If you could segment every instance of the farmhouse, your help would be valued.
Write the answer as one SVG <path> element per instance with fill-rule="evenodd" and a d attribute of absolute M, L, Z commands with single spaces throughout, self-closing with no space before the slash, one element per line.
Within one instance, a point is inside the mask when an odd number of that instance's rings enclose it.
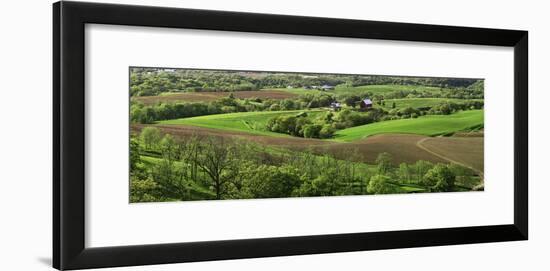
<path fill-rule="evenodd" d="M 335 111 L 339 111 L 341 108 L 341 104 L 338 102 L 332 102 L 330 105 L 331 110 Z"/>
<path fill-rule="evenodd" d="M 361 100 L 359 104 L 360 109 L 362 110 L 366 110 L 372 108 L 373 104 L 373 102 L 368 98 L 364 98 L 366 99 Z"/>

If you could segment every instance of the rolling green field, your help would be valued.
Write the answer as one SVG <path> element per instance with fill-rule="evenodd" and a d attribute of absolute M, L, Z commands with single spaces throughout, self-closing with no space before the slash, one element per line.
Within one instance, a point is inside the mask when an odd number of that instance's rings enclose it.
<path fill-rule="evenodd" d="M 383 94 L 392 92 L 397 91 L 404 91 L 408 90 L 410 91 L 415 90 L 419 92 L 427 92 L 434 93 L 447 90 L 444 88 L 425 86 L 401 85 L 366 85 L 364 86 L 349 87 L 341 86 L 337 86 L 334 90 L 328 91 L 333 93 L 340 94 L 354 94 L 366 92 L 370 92 L 374 95 L 379 94 Z"/>
<path fill-rule="evenodd" d="M 470 110 L 468 111 L 463 111 L 450 115 L 430 115 L 424 116 L 414 119 L 405 119 L 386 121 L 363 125 L 337 131 L 333 140 L 342 141 L 353 141 L 377 134 L 392 133 L 417 134 L 431 136 L 446 134 L 478 126 L 483 125 L 484 117 L 483 110 Z"/>
<path fill-rule="evenodd" d="M 311 94 L 316 94 L 325 93 L 325 91 L 323 91 L 315 89 L 294 88 L 293 88 L 266 88 L 268 89 L 263 89 L 259 91 L 267 91 L 265 92 L 272 91 L 283 91 L 285 92 L 294 94 L 299 95 L 310 93 Z"/>
<path fill-rule="evenodd" d="M 336 86 L 334 90 L 323 91 L 315 89 L 293 88 L 287 88 L 265 89 L 268 90 L 276 90 L 283 91 L 295 94 L 301 94 L 310 93 L 314 94 L 323 93 L 331 93 L 339 95 L 343 95 L 352 94 L 361 95 L 367 92 L 374 94 L 372 95 L 383 94 L 398 91 L 410 91 L 415 90 L 419 92 L 424 92 L 435 93 L 447 90 L 449 89 L 444 88 L 425 86 L 403 85 L 389 85 L 369 85 L 352 87 L 342 86 Z"/>
<path fill-rule="evenodd" d="M 190 125 L 209 128 L 230 130 L 231 131 L 239 131 L 262 135 L 267 135 L 271 136 L 284 137 L 291 136 L 284 134 L 267 131 L 265 127 L 270 118 L 282 115 L 295 115 L 305 111 L 308 115 L 307 118 L 314 118 L 326 110 L 293 110 L 291 111 L 272 111 L 250 112 L 245 112 L 221 114 L 203 116 L 170 120 L 163 121 L 159 121 L 158 124 L 183 125 Z"/>
<path fill-rule="evenodd" d="M 462 103 L 473 101 L 484 101 L 481 99 L 460 99 L 438 98 L 406 98 L 402 99 L 388 99 L 384 100 L 385 104 L 384 106 L 375 105 L 375 107 L 381 107 L 387 110 L 392 110 L 392 104 L 395 103 L 397 109 L 409 107 L 415 108 L 419 108 L 432 107 L 440 104 L 445 102 Z"/>
<path fill-rule="evenodd" d="M 345 129 L 337 131 L 333 140 L 340 141 L 352 141 L 361 139 L 372 135 L 388 133 L 418 134 L 432 136 L 446 134 L 479 126 L 483 124 L 483 110 L 470 110 L 468 111 L 463 111 L 450 115 L 428 115 L 413 119 L 403 119 L 379 122 Z M 237 113 L 221 114 L 187 118 L 162 121 L 158 122 L 159 124 L 180 125 L 189 125 L 210 128 L 244 132 L 255 134 L 282 137 L 287 137 L 289 135 L 267 131 L 265 128 L 268 120 L 276 116 L 285 115 L 293 115 L 303 112 L 308 112 L 308 118 L 313 118 L 326 111 L 322 110 L 303 111 L 305 110 L 296 110 L 292 111 L 243 112 Z"/>

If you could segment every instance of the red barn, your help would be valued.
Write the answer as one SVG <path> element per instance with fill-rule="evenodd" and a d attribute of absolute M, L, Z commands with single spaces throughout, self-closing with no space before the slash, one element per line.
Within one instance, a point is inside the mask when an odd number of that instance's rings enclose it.
<path fill-rule="evenodd" d="M 372 108 L 373 104 L 373 103 L 370 99 L 366 98 L 362 100 L 359 104 L 359 105 L 362 110 L 366 110 L 367 109 Z"/>

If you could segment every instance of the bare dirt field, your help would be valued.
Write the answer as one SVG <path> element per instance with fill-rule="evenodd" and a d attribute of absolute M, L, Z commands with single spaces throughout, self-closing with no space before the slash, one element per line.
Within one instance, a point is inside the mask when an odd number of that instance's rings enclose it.
<path fill-rule="evenodd" d="M 433 152 L 450 160 L 455 161 L 458 163 L 464 164 L 479 172 L 483 172 L 484 168 L 484 137 L 477 136 L 477 137 L 470 136 L 466 137 L 438 137 L 428 138 L 419 143 L 421 147 L 423 147 L 427 150 Z"/>
<path fill-rule="evenodd" d="M 207 102 L 216 100 L 220 98 L 229 96 L 230 92 L 187 92 L 183 93 L 176 93 L 158 96 L 150 96 L 134 97 L 134 99 L 148 105 L 155 104 L 159 102 L 169 103 L 182 102 Z M 233 92 L 235 97 L 240 99 L 249 98 L 272 99 L 283 99 L 292 98 L 298 96 L 297 94 L 276 90 L 263 90 L 259 91 L 239 91 Z"/>
<path fill-rule="evenodd" d="M 341 159 L 347 159 L 351 158 L 357 161 L 357 156 L 361 161 L 373 164 L 380 153 L 386 152 L 392 155 L 394 165 L 404 162 L 409 163 L 413 163 L 419 160 L 424 160 L 436 163 L 439 162 L 446 162 L 445 160 L 422 149 L 417 146 L 416 142 L 425 138 L 425 136 L 404 134 L 382 134 L 373 136 L 357 141 L 346 143 L 335 143 L 327 146 L 315 147 L 319 153 L 328 152 Z"/>

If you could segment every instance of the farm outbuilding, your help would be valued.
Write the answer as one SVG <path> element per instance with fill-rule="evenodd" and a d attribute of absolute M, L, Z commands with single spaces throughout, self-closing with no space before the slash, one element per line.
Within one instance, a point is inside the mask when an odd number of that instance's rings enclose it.
<path fill-rule="evenodd" d="M 370 98 L 366 98 L 362 100 L 359 104 L 359 105 L 362 110 L 366 110 L 367 109 L 372 108 L 373 104 L 372 100 L 368 99 Z"/>

